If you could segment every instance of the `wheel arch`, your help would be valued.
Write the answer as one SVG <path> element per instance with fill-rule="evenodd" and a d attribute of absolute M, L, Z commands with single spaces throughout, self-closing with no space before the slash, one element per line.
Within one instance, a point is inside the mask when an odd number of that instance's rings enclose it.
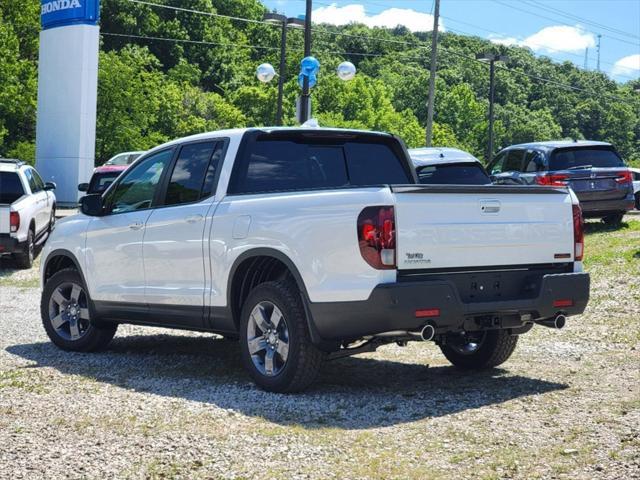
<path fill-rule="evenodd" d="M 309 296 L 303 278 L 294 262 L 284 252 L 271 248 L 255 248 L 242 253 L 234 262 L 229 273 L 227 293 L 227 305 L 237 330 L 239 330 L 240 312 L 243 304 L 251 290 L 256 286 L 267 281 L 280 279 L 289 275 L 296 284 L 301 295 L 312 342 L 321 348 L 330 349 L 335 349 L 333 342 L 329 345 L 320 337 L 315 326 L 309 307 Z"/>
<path fill-rule="evenodd" d="M 48 254 L 45 265 L 43 269 L 43 286 L 50 277 L 61 270 L 67 268 L 73 268 L 78 271 L 79 274 L 86 288 L 87 284 L 85 279 L 79 262 L 73 253 L 65 249 L 56 249 Z"/>

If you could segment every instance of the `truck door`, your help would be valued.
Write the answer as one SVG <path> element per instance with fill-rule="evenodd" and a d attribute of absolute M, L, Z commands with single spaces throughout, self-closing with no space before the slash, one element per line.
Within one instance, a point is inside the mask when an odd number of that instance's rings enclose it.
<path fill-rule="evenodd" d="M 144 266 L 146 282 L 145 298 L 155 319 L 168 323 L 198 327 L 202 326 L 205 301 L 205 253 L 208 249 L 206 226 L 208 216 L 213 214 L 215 186 L 219 164 L 222 157 L 224 141 L 208 140 L 182 145 L 171 167 L 162 199 L 147 221 L 143 246 Z"/>

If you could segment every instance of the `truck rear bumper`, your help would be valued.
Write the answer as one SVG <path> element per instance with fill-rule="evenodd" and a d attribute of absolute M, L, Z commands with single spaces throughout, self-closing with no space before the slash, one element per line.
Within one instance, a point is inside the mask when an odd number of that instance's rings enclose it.
<path fill-rule="evenodd" d="M 588 273 L 562 273 L 542 276 L 537 296 L 531 298 L 501 301 L 463 302 L 454 282 L 442 279 L 411 282 L 403 282 L 376 285 L 368 300 L 354 302 L 310 303 L 309 308 L 316 331 L 323 340 L 349 340 L 396 330 L 418 330 L 428 323 L 434 326 L 437 335 L 455 331 L 491 328 L 520 328 L 530 321 L 554 317 L 558 312 L 568 316 L 580 314 L 585 310 L 589 297 L 590 278 Z M 430 316 L 417 317 L 417 310 L 422 313 Z"/>

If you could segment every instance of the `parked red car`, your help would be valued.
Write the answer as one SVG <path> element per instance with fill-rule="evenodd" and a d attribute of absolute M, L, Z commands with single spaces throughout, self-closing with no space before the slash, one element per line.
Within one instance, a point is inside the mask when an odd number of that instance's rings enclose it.
<path fill-rule="evenodd" d="M 127 169 L 129 165 L 103 165 L 95 169 L 89 183 L 82 183 L 78 185 L 78 190 L 90 194 L 100 194 L 106 190 L 111 184 L 123 171 Z"/>

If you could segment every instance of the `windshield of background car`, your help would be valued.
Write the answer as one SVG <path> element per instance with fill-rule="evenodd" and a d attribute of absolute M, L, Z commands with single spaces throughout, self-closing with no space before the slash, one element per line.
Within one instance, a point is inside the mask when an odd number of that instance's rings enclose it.
<path fill-rule="evenodd" d="M 432 165 L 428 166 L 418 167 L 417 172 L 420 184 L 429 184 L 440 185 L 447 184 L 470 185 L 484 185 L 492 183 L 489 177 L 480 165 L 467 163 L 467 164 Z"/>
<path fill-rule="evenodd" d="M 105 165 L 127 165 L 130 163 L 129 160 L 130 154 L 120 154 L 113 157 L 106 162 Z"/>
<path fill-rule="evenodd" d="M 549 170 L 564 170 L 579 167 L 597 167 L 602 168 L 621 167 L 625 166 L 623 161 L 617 153 L 610 147 L 581 147 L 561 149 L 556 150 L 551 154 Z"/>
<path fill-rule="evenodd" d="M 9 204 L 14 202 L 24 195 L 24 190 L 18 174 L 13 172 L 0 172 L 0 203 Z"/>
<path fill-rule="evenodd" d="M 87 194 L 98 194 L 104 192 L 115 179 L 119 176 L 120 172 L 110 172 L 106 173 L 97 173 L 92 176 L 89 187 Z"/>

